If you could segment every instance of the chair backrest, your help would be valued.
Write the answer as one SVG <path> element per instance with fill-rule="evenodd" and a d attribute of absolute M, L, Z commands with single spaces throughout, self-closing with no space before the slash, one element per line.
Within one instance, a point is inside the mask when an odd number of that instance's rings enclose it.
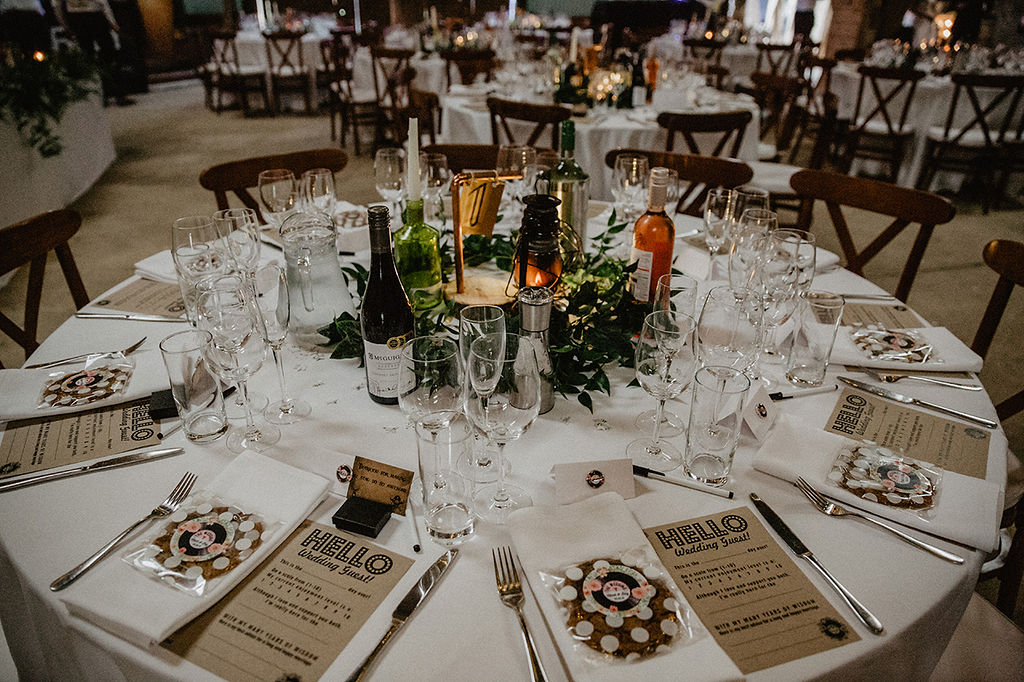
<path fill-rule="evenodd" d="M 88 303 L 89 299 L 68 243 L 70 238 L 76 234 L 81 225 L 81 216 L 76 212 L 66 208 L 47 212 L 0 229 L 0 277 L 26 264 L 30 265 L 23 326 L 18 325 L 0 311 L 0 330 L 24 348 L 27 357 L 40 345 L 36 339 L 40 306 L 47 256 L 50 251 L 55 251 L 76 308 L 80 308 Z"/>
<path fill-rule="evenodd" d="M 786 137 L 785 124 L 793 122 L 789 115 L 798 97 L 805 89 L 805 83 L 799 78 L 765 72 L 754 72 L 750 76 L 754 86 L 754 97 L 761 110 L 760 137 L 763 139 L 771 133 L 777 149 L 787 149 L 789 141 Z"/>
<path fill-rule="evenodd" d="M 228 192 L 233 193 L 245 206 L 256 210 L 261 224 L 266 222 L 262 215 L 260 202 L 250 194 L 249 189 L 257 187 L 259 173 L 265 170 L 281 168 L 291 170 L 298 179 L 305 171 L 316 168 L 328 168 L 336 173 L 347 165 L 348 158 L 344 151 L 336 148 L 323 148 L 310 150 L 242 159 L 212 166 L 202 171 L 199 177 L 200 186 L 214 193 L 218 210 L 229 208 Z"/>
<path fill-rule="evenodd" d="M 967 142 L 977 149 L 979 141 L 986 151 L 994 153 L 1004 141 L 1013 124 L 1017 121 L 1017 110 L 1024 92 L 1024 75 L 964 73 L 954 73 L 951 77 L 954 87 L 953 94 L 944 124 L 942 136 L 935 154 L 936 159 L 943 157 L 955 146 Z M 965 109 L 961 103 L 961 95 L 966 98 L 970 107 L 969 112 L 965 117 Z"/>
<path fill-rule="evenodd" d="M 887 134 L 893 137 L 903 134 L 917 84 L 925 76 L 924 72 L 912 68 L 896 67 L 876 67 L 862 64 L 857 70 L 861 75 L 852 123 L 852 128 L 859 133 L 865 132 L 869 123 L 876 121 L 883 121 Z M 865 96 L 865 91 L 868 87 L 873 98 L 873 108 Z"/>
<path fill-rule="evenodd" d="M 479 74 L 484 74 L 486 81 L 490 82 L 496 63 L 495 51 L 489 49 L 484 50 L 447 50 L 440 53 L 445 62 L 446 80 L 448 86 L 452 86 L 452 68 L 455 67 L 459 74 L 461 84 L 466 85 L 474 83 Z"/>
<path fill-rule="evenodd" d="M 800 77 L 805 85 L 805 105 L 810 114 L 820 116 L 824 113 L 823 100 L 825 94 L 831 92 L 831 85 L 832 71 L 838 63 L 835 59 L 821 57 L 811 54 L 801 53 L 800 63 L 798 67 Z"/>
<path fill-rule="evenodd" d="M 446 156 L 449 168 L 454 175 L 466 170 L 490 170 L 496 168 L 499 145 L 475 144 L 429 144 L 421 150 L 427 153 L 440 153 Z"/>
<path fill-rule="evenodd" d="M 657 123 L 668 131 L 665 151 L 673 151 L 676 133 L 681 134 L 687 146 L 687 151 L 693 154 L 736 157 L 740 148 L 745 131 L 753 116 L 749 110 L 705 114 L 691 113 L 663 112 L 657 116 Z M 706 133 L 710 135 L 711 144 L 705 144 L 704 148 L 711 147 L 710 151 L 703 150 L 694 135 L 696 133 Z M 731 137 L 733 143 L 727 147 Z M 713 134 L 718 134 L 716 142 Z"/>
<path fill-rule="evenodd" d="M 215 31 L 211 33 L 212 43 L 212 49 L 211 60 L 217 73 L 222 76 L 231 76 L 238 75 L 240 71 L 240 66 L 236 42 L 236 33 L 232 31 Z"/>
<path fill-rule="evenodd" d="M 730 73 L 730 69 L 724 65 L 712 63 L 705 63 L 697 68 L 696 71 L 706 76 L 705 84 L 716 89 L 721 90 L 725 90 L 725 81 L 728 77 Z"/>
<path fill-rule="evenodd" d="M 648 158 L 650 167 L 662 166 L 677 171 L 680 183 L 680 195 L 675 208 L 675 212 L 695 216 L 701 216 L 705 199 L 710 189 L 716 187 L 734 188 L 749 182 L 753 176 L 753 170 L 746 164 L 738 160 L 709 156 L 627 148 L 619 148 L 608 151 L 605 156 L 605 165 L 614 170 L 616 158 L 621 154 L 641 155 Z"/>
<path fill-rule="evenodd" d="M 706 64 L 721 64 L 722 58 L 723 50 L 726 45 L 726 41 L 704 38 L 688 38 L 683 41 L 684 49 L 687 50 L 695 61 L 702 62 Z"/>
<path fill-rule="evenodd" d="M 382 124 L 385 128 L 389 128 L 392 139 L 401 144 L 407 140 L 409 118 L 414 115 L 410 108 L 410 96 L 411 84 L 416 75 L 416 69 L 407 66 L 399 69 L 389 76 L 387 82 L 387 97 L 388 105 L 381 107 L 384 117 Z"/>
<path fill-rule="evenodd" d="M 278 31 L 272 33 L 264 34 L 267 62 L 271 74 L 276 77 L 291 77 L 303 75 L 305 71 L 301 41 L 304 34 L 290 31 Z"/>
<path fill-rule="evenodd" d="M 499 126 L 506 139 L 506 144 L 523 144 L 534 147 L 547 126 L 551 127 L 552 148 L 558 148 L 559 123 L 571 117 L 571 110 L 557 105 L 542 105 L 488 97 L 486 102 L 490 115 L 492 138 L 492 144 L 502 144 Z M 510 119 L 536 123 L 536 125 L 525 141 L 517 140 L 509 123 Z"/>
<path fill-rule="evenodd" d="M 915 223 L 920 226 L 894 294 L 898 300 L 906 301 L 927 245 L 935 226 L 949 222 L 955 214 L 955 209 L 947 199 L 932 193 L 902 187 L 878 180 L 848 176 L 830 171 L 809 169 L 796 172 L 789 181 L 793 190 L 802 201 L 798 223 L 801 229 L 809 230 L 814 200 L 822 200 L 827 208 L 845 257 L 847 269 L 863 276 L 863 267 L 908 226 Z M 842 206 L 860 209 L 893 218 L 893 221 L 860 250 L 855 245 L 848 225 L 842 212 Z"/>
<path fill-rule="evenodd" d="M 409 115 L 418 118 L 420 135 L 427 134 L 431 144 L 435 144 L 437 133 L 440 127 L 440 117 L 441 113 L 439 97 L 436 93 L 416 89 L 410 86 L 408 91 L 409 104 L 408 109 Z"/>
<path fill-rule="evenodd" d="M 793 62 L 796 52 L 796 47 L 793 43 L 781 44 L 757 43 L 757 59 L 754 71 L 770 73 L 774 75 L 789 75 L 793 67 Z"/>
<path fill-rule="evenodd" d="M 413 50 L 397 49 L 374 46 L 371 50 L 373 69 L 374 87 L 378 102 L 384 107 L 388 93 L 388 85 L 391 79 L 403 69 L 409 68 L 411 59 L 415 53 Z"/>
<path fill-rule="evenodd" d="M 843 61 L 862 62 L 866 57 L 867 51 L 863 48 L 849 48 L 836 50 L 833 57 L 838 61 Z"/>
<path fill-rule="evenodd" d="M 983 249 L 983 260 L 999 277 L 972 344 L 972 349 L 982 357 L 986 356 L 1013 290 L 1017 286 L 1024 286 L 1024 243 L 1011 240 L 992 240 Z M 1024 389 L 996 405 L 997 415 L 1001 421 L 1024 409 Z"/>

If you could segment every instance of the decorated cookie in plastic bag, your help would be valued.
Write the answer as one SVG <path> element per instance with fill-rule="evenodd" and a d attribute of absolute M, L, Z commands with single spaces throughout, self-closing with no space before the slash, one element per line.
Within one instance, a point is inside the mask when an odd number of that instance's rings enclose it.
<path fill-rule="evenodd" d="M 933 347 L 918 336 L 905 330 L 892 330 L 876 325 L 869 325 L 851 331 L 851 339 L 869 360 L 904 362 L 910 364 L 937 361 L 933 356 Z"/>
<path fill-rule="evenodd" d="M 53 374 L 44 388 L 40 401 L 40 407 L 71 407 L 83 405 L 102 400 L 124 390 L 131 376 L 133 367 L 128 364 L 124 365 L 98 366 L 61 374 Z"/>
<path fill-rule="evenodd" d="M 556 593 L 567 611 L 567 626 L 575 639 L 604 654 L 630 659 L 649 656 L 669 644 L 680 631 L 679 604 L 662 578 L 662 569 L 641 560 L 607 557 L 579 563 L 564 570 L 564 583 Z"/>
<path fill-rule="evenodd" d="M 926 509 L 934 504 L 939 475 L 922 462 L 898 455 L 889 449 L 872 443 L 856 443 L 845 447 L 836 459 L 829 477 L 833 483 L 852 492 L 863 499 L 885 505 L 915 509 Z"/>

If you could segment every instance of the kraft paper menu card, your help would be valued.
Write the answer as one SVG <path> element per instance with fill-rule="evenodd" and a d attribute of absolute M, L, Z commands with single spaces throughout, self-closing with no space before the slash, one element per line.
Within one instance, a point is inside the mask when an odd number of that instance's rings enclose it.
<path fill-rule="evenodd" d="M 392 552 L 361 537 L 307 519 L 264 563 L 209 610 L 167 639 L 161 646 L 227 680 L 318 680 L 414 563 L 412 559 Z"/>
<path fill-rule="evenodd" d="M 58 417 L 50 417 L 8 422 L 0 443 L 0 478 L 25 474 L 101 458 L 160 443 L 157 425 L 149 415 L 149 397 L 116 406 Z"/>
<path fill-rule="evenodd" d="M 906 456 L 928 462 L 944 469 L 980 479 L 986 479 L 988 454 L 991 435 L 988 430 L 960 422 L 955 422 L 922 410 L 886 400 L 851 388 L 845 388 L 825 426 L 825 430 L 854 439 L 869 440 L 889 448 L 901 450 Z"/>
<path fill-rule="evenodd" d="M 771 536 L 750 508 L 740 507 L 726 512 L 645 529 L 645 533 L 665 566 L 693 609 L 720 646 L 743 673 L 747 674 L 857 641 L 861 638 L 796 565 L 793 559 Z"/>
<path fill-rule="evenodd" d="M 185 312 L 180 287 L 176 284 L 171 284 L 144 279 L 139 279 L 115 291 L 105 298 L 91 304 L 99 308 L 131 313 L 176 316 L 182 316 Z"/>
<path fill-rule="evenodd" d="M 921 326 L 922 320 L 914 311 L 902 304 L 873 304 L 850 301 L 846 301 L 843 309 L 841 326 L 860 326 L 877 325 L 889 329 L 914 328 Z"/>

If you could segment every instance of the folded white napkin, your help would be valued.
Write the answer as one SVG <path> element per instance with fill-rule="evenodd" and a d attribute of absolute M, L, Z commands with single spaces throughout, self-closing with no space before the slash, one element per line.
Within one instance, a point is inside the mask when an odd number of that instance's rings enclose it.
<path fill-rule="evenodd" d="M 801 476 L 822 493 L 842 503 L 912 528 L 991 552 L 998 544 L 998 530 L 1002 509 L 1002 497 L 999 486 L 992 482 L 943 470 L 936 504 L 931 510 L 932 518 L 923 518 L 913 511 L 873 503 L 826 482 L 834 460 L 847 438 L 798 423 L 781 414 L 769 436 L 756 454 L 753 463 L 755 469 L 790 482 Z M 802 495 L 794 488 L 793 495 Z"/>
<path fill-rule="evenodd" d="M 874 360 L 854 343 L 851 335 L 855 328 L 849 327 L 840 327 L 830 359 L 831 364 L 859 365 L 872 368 L 902 371 L 982 371 L 983 360 L 950 331 L 943 327 L 932 327 L 909 329 L 909 332 L 933 346 L 933 358 L 926 362 L 911 363 L 888 360 Z"/>
<path fill-rule="evenodd" d="M 174 284 L 178 283 L 176 270 L 170 250 L 166 249 L 135 263 L 134 268 L 135 274 L 144 278 L 159 282 Z"/>
<path fill-rule="evenodd" d="M 84 362 L 45 369 L 26 370 L 20 369 L 0 369 L 0 422 L 22 419 L 65 415 L 114 405 L 150 395 L 154 392 L 167 389 L 169 382 L 159 349 L 153 348 L 134 352 L 130 358 L 136 364 L 125 391 L 107 398 L 76 407 L 37 407 L 44 388 L 52 380 L 51 375 L 61 375 L 73 372 L 84 367 Z M 83 351 L 68 350 L 69 354 Z"/>
<path fill-rule="evenodd" d="M 621 663 L 598 666 L 585 660 L 574 648 L 575 643 L 553 596 L 541 581 L 540 572 L 556 570 L 569 564 L 597 558 L 634 548 L 650 546 L 646 538 L 621 496 L 616 493 L 604 493 L 574 504 L 559 506 L 535 506 L 513 512 L 508 523 L 513 542 L 543 615 L 574 680 L 621 680 L 625 676 L 648 679 L 675 679 L 685 667 L 688 679 L 699 680 L 743 679 L 739 671 L 711 637 L 704 634 L 686 646 L 675 646 L 670 654 L 660 655 L 623 667 Z"/>
<path fill-rule="evenodd" d="M 214 604 L 266 558 L 307 516 L 324 496 L 328 483 L 326 479 L 258 454 L 247 452 L 241 454 L 205 487 L 206 491 L 248 512 L 258 513 L 268 521 L 278 521 L 282 524 L 248 559 L 223 577 L 200 597 L 187 594 L 147 576 L 122 559 L 123 550 L 108 557 L 60 594 L 71 615 L 93 623 L 114 634 L 143 647 L 155 645 Z M 132 543 L 157 534 L 158 525 L 152 522 Z M 133 544 L 126 544 L 124 550 L 129 550 Z"/>

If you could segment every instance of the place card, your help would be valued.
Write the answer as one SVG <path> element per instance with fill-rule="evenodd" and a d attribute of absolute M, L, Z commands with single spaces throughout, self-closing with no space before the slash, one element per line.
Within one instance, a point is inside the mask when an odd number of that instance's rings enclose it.
<path fill-rule="evenodd" d="M 184 315 L 185 309 L 180 288 L 177 284 L 171 284 L 144 279 L 139 279 L 111 293 L 108 297 L 95 301 L 91 305 L 100 308 L 142 314 L 177 316 Z"/>
<path fill-rule="evenodd" d="M 618 459 L 556 464 L 552 469 L 555 479 L 556 501 L 560 504 L 570 504 L 603 492 L 618 492 L 625 500 L 636 496 L 631 458 Z"/>
<path fill-rule="evenodd" d="M 31 473 L 109 456 L 160 443 L 157 425 L 149 415 L 149 397 L 119 405 L 57 417 L 47 417 L 9 422 L 4 430 L 0 448 L 0 478 Z"/>
<path fill-rule="evenodd" d="M 915 408 L 892 402 L 852 388 L 845 388 L 825 426 L 825 431 L 860 440 L 869 440 L 889 448 L 902 450 L 906 456 L 928 462 L 944 469 L 980 479 L 986 479 L 990 431 L 963 423 L 949 420 Z"/>
<path fill-rule="evenodd" d="M 756 389 L 749 397 L 743 413 L 743 422 L 754 437 L 761 444 L 770 430 L 778 415 L 779 409 L 771 398 L 765 385 L 759 381 Z"/>
<path fill-rule="evenodd" d="M 844 303 L 841 324 L 843 326 L 863 326 L 876 325 L 889 329 L 916 328 L 922 326 L 922 319 L 911 309 L 901 303 L 893 304 L 889 303 L 877 304 L 849 301 Z"/>
<path fill-rule="evenodd" d="M 643 530 L 659 557 L 697 615 L 721 647 L 743 673 L 747 674 L 838 647 L 861 639 L 848 623 L 815 587 L 749 508 L 741 507 L 724 512 Z"/>
<path fill-rule="evenodd" d="M 413 560 L 390 551 L 362 537 L 306 520 L 266 561 L 209 610 L 165 640 L 162 647 L 227 680 L 318 680 L 412 566 Z"/>
<path fill-rule="evenodd" d="M 348 485 L 348 495 L 391 505 L 395 514 L 404 515 L 414 474 L 412 471 L 393 466 L 362 457 L 356 456 L 353 463 L 351 478 Z"/>

